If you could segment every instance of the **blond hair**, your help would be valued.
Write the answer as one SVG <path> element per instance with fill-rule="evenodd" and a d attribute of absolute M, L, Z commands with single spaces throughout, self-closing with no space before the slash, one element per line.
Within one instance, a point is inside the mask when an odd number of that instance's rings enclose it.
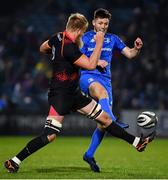
<path fill-rule="evenodd" d="M 86 31 L 86 30 L 88 27 L 88 22 L 86 18 L 83 14 L 78 13 L 74 13 L 73 15 L 72 13 L 68 19 L 68 21 L 66 25 L 66 29 L 73 31 L 77 30 L 78 29 L 85 31 Z"/>

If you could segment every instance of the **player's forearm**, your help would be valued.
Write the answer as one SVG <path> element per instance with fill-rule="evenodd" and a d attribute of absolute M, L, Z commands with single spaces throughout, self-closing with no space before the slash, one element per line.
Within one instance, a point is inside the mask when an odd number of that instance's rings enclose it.
<path fill-rule="evenodd" d="M 129 59 L 135 58 L 137 55 L 138 57 L 138 55 L 140 52 L 140 50 L 135 48 L 135 47 L 131 49 L 130 50 L 130 58 Z"/>
<path fill-rule="evenodd" d="M 40 52 L 44 54 L 51 54 L 52 53 L 52 49 L 50 48 L 48 44 L 48 40 L 43 43 L 42 44 L 40 47 Z"/>
<path fill-rule="evenodd" d="M 50 49 L 40 49 L 40 52 L 43 54 L 51 54 L 52 52 L 52 50 Z"/>
<path fill-rule="evenodd" d="M 98 63 L 98 61 L 100 58 L 101 52 L 102 44 L 96 44 L 94 51 L 93 50 L 92 56 L 91 54 L 89 61 L 90 59 L 89 63 L 90 61 L 90 67 L 93 69 L 95 69 Z"/>
<path fill-rule="evenodd" d="M 134 41 L 134 48 L 125 47 L 122 52 L 126 57 L 130 59 L 134 58 L 139 54 L 141 49 L 143 45 L 143 42 L 142 41 L 139 37 L 135 39 L 137 40 Z"/>
<path fill-rule="evenodd" d="M 133 48 L 125 47 L 122 52 L 122 54 L 128 58 L 128 59 L 132 59 L 136 57 L 136 55 L 137 57 L 140 52 L 140 49 L 134 48 L 136 47 Z"/>

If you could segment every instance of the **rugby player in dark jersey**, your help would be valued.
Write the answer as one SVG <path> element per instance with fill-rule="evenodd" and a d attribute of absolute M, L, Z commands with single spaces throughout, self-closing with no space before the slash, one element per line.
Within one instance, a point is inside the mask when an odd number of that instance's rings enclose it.
<path fill-rule="evenodd" d="M 136 137 L 128 133 L 114 122 L 110 118 L 107 113 L 106 113 L 101 109 L 101 105 L 94 100 L 85 96 L 85 95 L 81 93 L 79 86 L 79 68 L 84 68 L 90 70 L 95 69 L 99 60 L 102 46 L 104 39 L 104 33 L 100 31 L 95 34 L 94 38 L 96 42 L 96 45 L 92 54 L 89 58 L 80 52 L 79 48 L 81 44 L 81 37 L 87 28 L 88 24 L 87 19 L 81 14 L 77 13 L 71 15 L 68 20 L 65 31 L 56 34 L 48 40 L 43 43 L 40 47 L 40 51 L 45 54 L 52 53 L 51 64 L 52 62 L 53 72 L 52 77 L 50 81 L 48 97 L 49 107 L 49 112 L 44 128 L 43 132 L 37 137 L 28 142 L 26 146 L 14 157 L 4 162 L 5 168 L 11 173 L 17 172 L 22 161 L 41 148 L 45 146 L 50 142 L 53 141 L 61 130 L 64 116 L 72 111 L 77 111 L 83 114 L 101 124 L 104 129 L 109 133 L 114 136 L 122 139 L 126 141 L 133 146 L 140 152 L 144 150 L 147 144 L 153 140 L 153 135 L 145 138 L 141 137 Z"/>

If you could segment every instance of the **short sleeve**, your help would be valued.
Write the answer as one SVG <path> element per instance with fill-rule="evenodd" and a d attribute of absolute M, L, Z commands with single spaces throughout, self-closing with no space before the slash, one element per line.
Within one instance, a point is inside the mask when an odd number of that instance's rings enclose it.
<path fill-rule="evenodd" d="M 114 35 L 115 41 L 114 47 L 115 49 L 120 51 L 121 52 L 126 46 L 122 40 L 116 35 Z"/>
<path fill-rule="evenodd" d="M 81 53 L 78 46 L 74 43 L 71 44 L 68 45 L 68 47 L 67 45 L 65 50 L 64 53 L 65 58 L 66 58 L 73 63 L 78 59 L 80 58 L 83 53 Z"/>
<path fill-rule="evenodd" d="M 51 37 L 48 42 L 48 44 L 51 48 L 54 44 L 55 46 L 56 39 L 56 35 L 55 35 Z"/>

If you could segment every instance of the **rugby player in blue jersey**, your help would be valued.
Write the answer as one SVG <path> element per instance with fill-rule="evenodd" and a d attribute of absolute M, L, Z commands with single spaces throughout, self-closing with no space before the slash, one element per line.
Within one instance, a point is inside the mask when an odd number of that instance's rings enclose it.
<path fill-rule="evenodd" d="M 108 113 L 113 121 L 117 121 L 112 111 L 112 104 L 113 100 L 112 95 L 111 72 L 111 63 L 114 51 L 117 50 L 127 58 L 132 59 L 138 55 L 143 44 L 142 40 L 138 37 L 134 42 L 134 47 L 130 48 L 124 44 L 120 38 L 117 35 L 113 34 L 106 33 L 108 29 L 110 20 L 111 19 L 111 15 L 108 10 L 100 8 L 94 12 L 94 18 L 92 22 L 94 30 L 85 33 L 82 38 L 83 42 L 83 46 L 80 51 L 87 56 L 90 57 L 95 47 L 95 42 L 94 37 L 96 32 L 101 31 L 105 32 L 104 41 L 100 58 L 96 70 L 86 70 L 82 69 L 81 72 L 80 82 L 80 86 L 83 92 L 89 95 L 98 101 L 104 111 Z M 101 142 L 104 136 L 105 132 L 99 123 L 92 136 L 92 140 L 88 149 L 84 154 L 83 159 L 89 164 L 92 171 L 96 172 L 100 172 L 100 169 L 94 158 L 94 154 L 96 150 Z M 120 122 L 116 122 L 119 126 L 127 129 L 128 125 Z"/>

